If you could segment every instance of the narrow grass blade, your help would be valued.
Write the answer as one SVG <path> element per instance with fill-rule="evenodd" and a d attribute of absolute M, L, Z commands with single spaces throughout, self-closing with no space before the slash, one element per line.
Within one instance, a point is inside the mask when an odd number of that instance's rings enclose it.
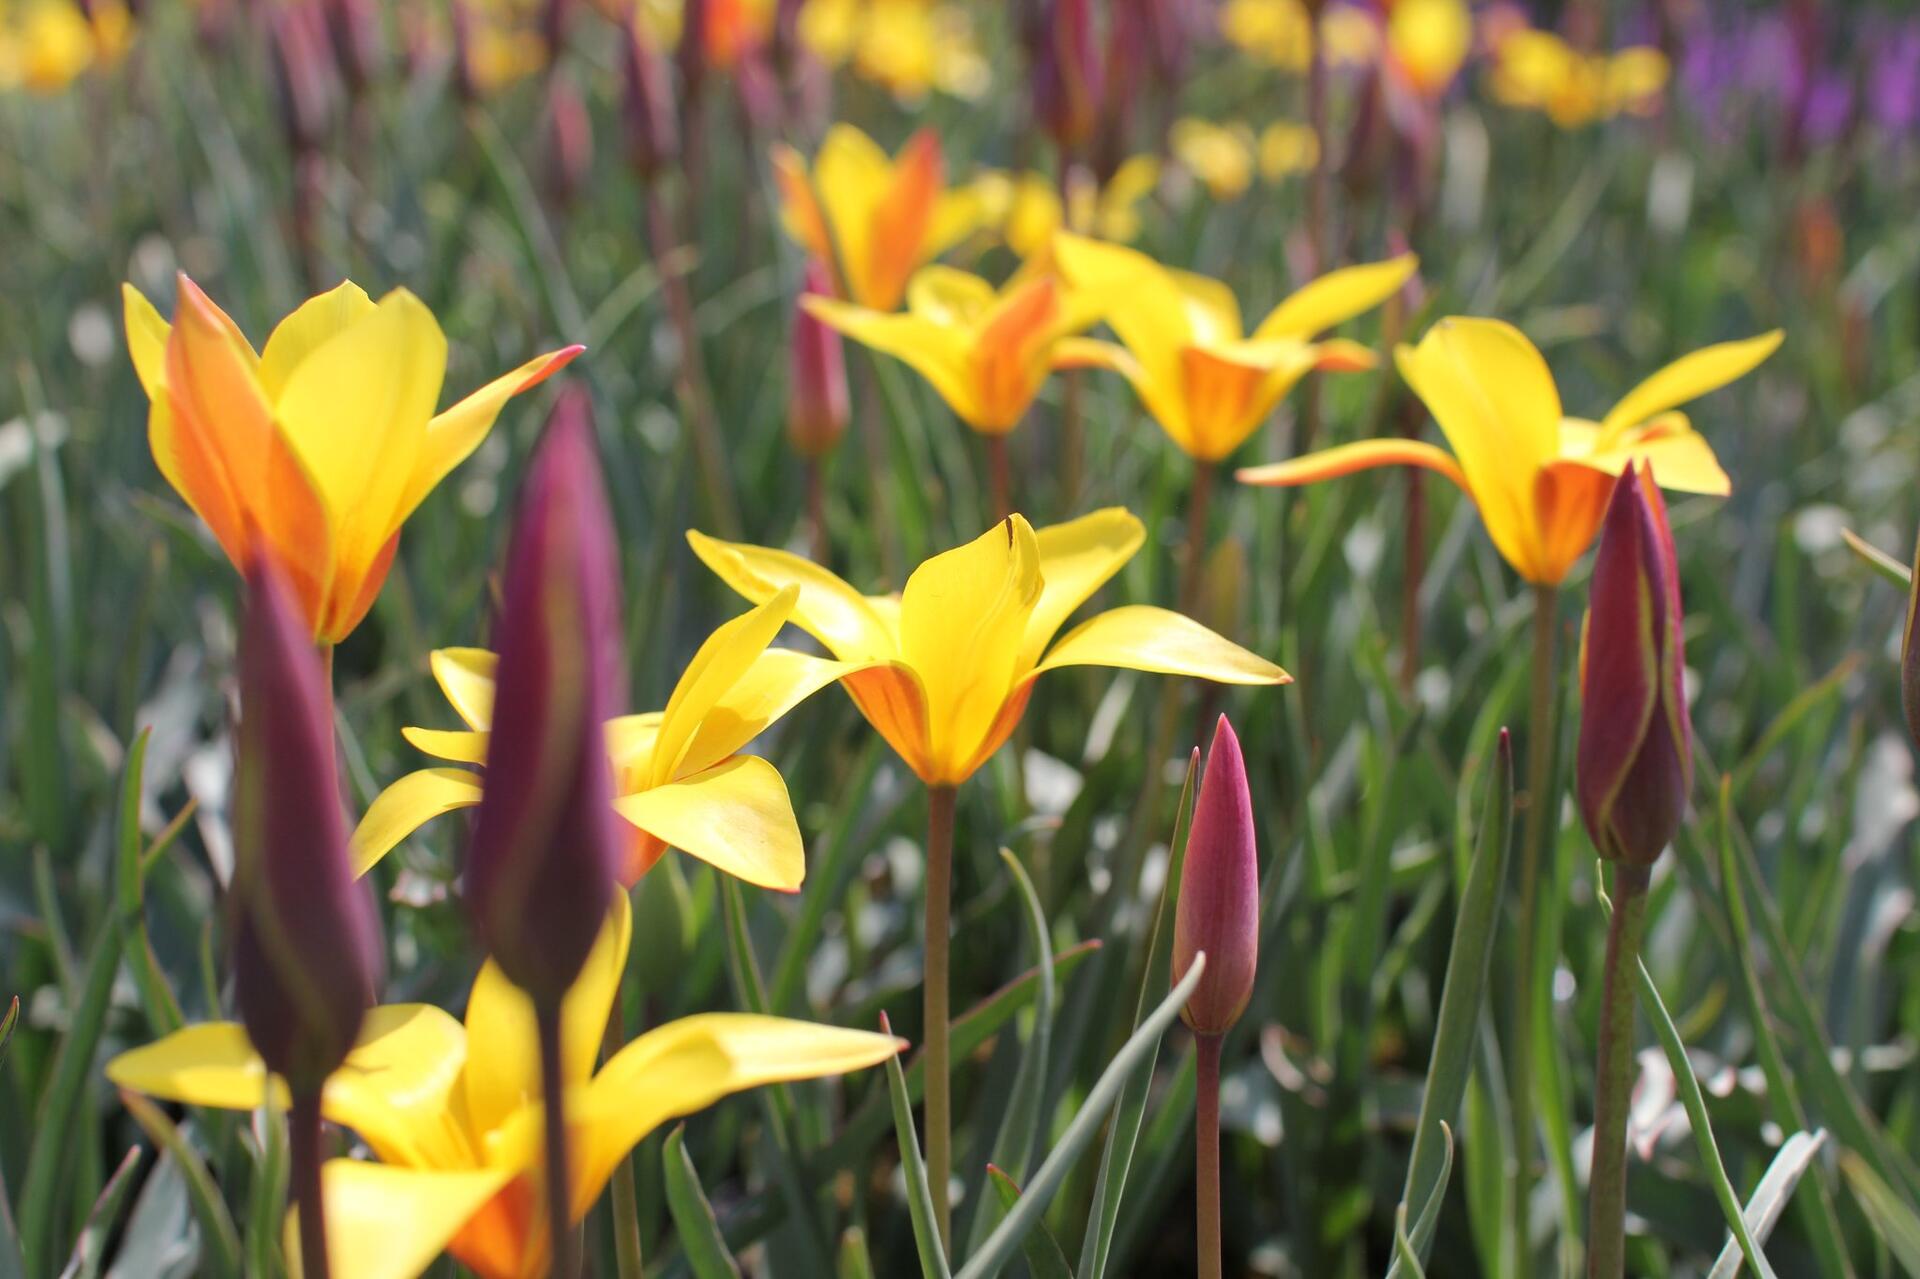
<path fill-rule="evenodd" d="M 904 1074 L 896 1057 L 888 1057 L 887 1068 L 889 1095 L 904 1177 L 913 1232 L 924 1279 L 948 1279 L 951 1273 L 937 1232 L 926 1169 L 914 1127 Z M 882 1034 L 892 1034 L 890 1025 L 883 1013 L 881 1020 Z"/>
<path fill-rule="evenodd" d="M 1032 1029 L 1021 1049 L 1020 1059 L 1003 1117 L 993 1144 L 991 1165 L 1010 1170 L 1005 1174 L 1017 1179 L 1025 1176 L 1040 1123 L 1040 1107 L 1047 1080 L 1052 1025 L 1056 1001 L 1056 986 L 1045 912 L 1029 875 L 1010 851 L 1003 847 L 999 854 L 1011 872 L 1024 905 L 1040 978 Z M 992 1216 L 983 1199 L 973 1213 L 968 1252 L 976 1251 L 987 1235 Z"/>
<path fill-rule="evenodd" d="M 277 1227 L 287 1202 L 289 1146 L 283 1113 L 269 1107 L 255 1111 L 253 1121 L 258 1143 L 256 1164 L 250 1188 L 247 1218 L 247 1261 L 249 1275 L 277 1274 L 281 1268 L 279 1254 L 280 1231 Z"/>
<path fill-rule="evenodd" d="M 204 1160 L 160 1108 L 141 1094 L 121 1090 L 119 1099 L 148 1138 L 174 1160 L 183 1177 L 201 1234 L 210 1272 L 221 1276 L 240 1274 L 242 1249 L 240 1238 L 217 1185 Z"/>
<path fill-rule="evenodd" d="M 1147 1101 L 1158 1046 L 1149 1054 L 1147 1068 L 1129 1080 L 1116 1105 L 1093 1191 L 1093 1205 L 1077 1270 L 1078 1279 L 1103 1279 Z M 1169 856 L 1136 1002 L 1133 1024 L 1137 1029 L 1152 1005 L 1152 993 L 1166 983 L 1170 966 L 1173 912 L 1187 848 L 1193 793 L 1200 756 L 1197 748 L 1191 754 L 1178 805 Z"/>
<path fill-rule="evenodd" d="M 1795 1132 L 1781 1147 L 1749 1200 L 1743 1214 L 1749 1230 L 1757 1243 L 1764 1243 L 1783 1214 L 1799 1182 L 1811 1166 L 1826 1137 L 1825 1131 L 1811 1132 Z M 1743 1258 L 1738 1242 L 1730 1236 L 1706 1279 L 1737 1279 Z"/>
<path fill-rule="evenodd" d="M 843 1232 L 837 1259 L 836 1279 L 876 1279 L 865 1233 L 860 1226 L 850 1226 Z"/>
<path fill-rule="evenodd" d="M 1074 1120 L 1043 1163 L 1013 1210 L 957 1275 L 959 1279 L 984 1279 L 998 1273 L 1019 1247 L 1027 1232 L 1038 1222 L 1075 1161 L 1098 1132 L 1107 1113 L 1132 1073 L 1157 1049 L 1159 1039 L 1184 1006 L 1205 968 L 1204 953 L 1200 954 L 1185 977 L 1119 1051 L 1088 1094 Z"/>
<path fill-rule="evenodd" d="M 1920 1219 L 1879 1176 L 1865 1160 L 1853 1151 L 1844 1151 L 1840 1157 L 1840 1167 L 1855 1193 L 1856 1201 L 1901 1268 L 1910 1276 L 1920 1275 Z"/>
<path fill-rule="evenodd" d="M 1043 1222 L 1028 1234 L 1022 1246 L 1031 1279 L 1071 1279 L 1072 1272 L 1056 1239 Z M 1011 1212 L 1021 1195 L 1020 1187 L 1009 1175 L 997 1167 L 989 1165 L 988 1175 L 1003 1213 Z"/>
<path fill-rule="evenodd" d="M 19 997 L 16 995 L 11 997 L 6 1014 L 0 1018 L 0 1066 L 4 1066 L 7 1049 L 17 1024 L 20 1010 Z"/>
<path fill-rule="evenodd" d="M 667 1202 L 679 1236 L 680 1245 L 697 1279 L 740 1279 L 740 1271 L 722 1241 L 718 1225 L 709 1201 L 702 1190 L 698 1174 L 684 1145 L 684 1128 L 684 1124 L 675 1127 L 665 1140 L 662 1155 Z"/>
<path fill-rule="evenodd" d="M 133 1174 L 141 1159 L 141 1150 L 137 1146 L 130 1149 L 107 1181 L 89 1213 L 73 1252 L 61 1274 L 61 1279 L 95 1279 L 100 1274 L 108 1239 L 116 1228 L 122 1208 L 134 1182 Z"/>
<path fill-rule="evenodd" d="M 144 727 L 135 738 L 129 754 L 121 795 L 115 867 L 115 887 L 118 912 L 125 931 L 123 945 L 152 1035 L 159 1038 L 180 1029 L 184 1020 L 170 986 L 153 953 L 146 924 L 144 904 L 145 873 L 148 863 L 143 851 L 139 820 L 144 762 L 152 730 Z"/>
<path fill-rule="evenodd" d="M 1431 1059 L 1416 1124 L 1414 1142 L 1400 1205 L 1402 1216 L 1411 1213 L 1416 1224 L 1412 1244 L 1423 1262 L 1431 1243 L 1431 1230 L 1423 1238 L 1418 1227 L 1442 1201 L 1451 1161 L 1450 1123 L 1457 1121 L 1472 1069 L 1476 1034 L 1484 1002 L 1511 839 L 1513 774 L 1510 738 L 1503 729 L 1499 738 L 1498 761 L 1489 775 L 1478 841 L 1460 902 L 1448 958 Z M 1403 1274 L 1401 1258 L 1397 1255 L 1388 1278 Z"/>
<path fill-rule="evenodd" d="M 1760 1279 L 1778 1279 L 1758 1243 L 1749 1231 L 1739 1196 L 1729 1179 L 1713 1135 L 1703 1095 L 1682 1040 L 1644 963 L 1636 961 L 1641 999 L 1667 1057 L 1682 1105 L 1688 1116 L 1695 1140 L 1712 1189 L 1741 1253 Z M 1605 879 L 1600 868 L 1596 867 L 1596 894 L 1609 918 L 1614 908 L 1606 892 L 1597 886 Z"/>
<path fill-rule="evenodd" d="M 1876 547 L 1849 529 L 1843 528 L 1841 533 L 1846 545 L 1863 561 L 1887 580 L 1904 591 L 1911 587 L 1911 570 L 1894 557 Z"/>
<path fill-rule="evenodd" d="M 1425 1273 L 1419 1256 L 1407 1232 L 1407 1211 L 1404 1201 L 1396 1207 L 1394 1239 L 1395 1257 L 1391 1273 L 1396 1271 L 1405 1274 L 1411 1279 L 1425 1279 Z"/>

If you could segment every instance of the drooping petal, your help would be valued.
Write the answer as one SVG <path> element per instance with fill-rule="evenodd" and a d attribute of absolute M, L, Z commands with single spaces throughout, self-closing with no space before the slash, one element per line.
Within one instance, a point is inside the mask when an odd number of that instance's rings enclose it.
<path fill-rule="evenodd" d="M 107 1064 L 104 1074 L 114 1085 L 147 1095 L 192 1106 L 245 1111 L 259 1107 L 266 1101 L 269 1076 L 264 1062 L 253 1048 L 243 1027 L 238 1022 L 208 1022 L 186 1027 L 149 1044 L 122 1053 Z M 275 1095 L 285 1101 L 284 1087 L 275 1085 Z"/>
<path fill-rule="evenodd" d="M 475 979 L 465 1017 L 467 1041 L 472 1047 L 464 1077 L 468 1119 L 476 1136 L 485 1137 L 523 1107 L 537 1105 L 542 1093 L 534 1008 L 530 997 L 512 984 L 498 966 L 489 959 Z M 562 1071 L 570 1088 L 586 1081 L 592 1071 L 624 970 L 631 938 L 631 906 L 626 892 L 617 892 L 607 921 L 596 938 L 578 979 L 567 992 L 562 1003 Z"/>
<path fill-rule="evenodd" d="M 1292 678 L 1285 671 L 1183 615 L 1154 606 L 1134 605 L 1119 607 L 1089 619 L 1060 640 L 1035 670 L 1035 674 L 1070 665 L 1111 666 L 1157 673 L 1192 676 L 1229 684 L 1269 685 L 1290 683 Z"/>
<path fill-rule="evenodd" d="M 1042 582 L 1042 593 L 1027 622 L 1019 670 L 1030 669 L 1069 615 L 1094 594 L 1138 551 L 1145 538 L 1144 525 L 1127 509 L 1112 506 L 1064 523 L 1035 530 Z"/>
<path fill-rule="evenodd" d="M 736 753 L 805 698 L 859 669 L 859 664 L 839 662 L 780 648 L 767 648 L 704 716 L 680 762 L 682 774 L 700 771 Z"/>
<path fill-rule="evenodd" d="M 1603 434 L 1644 423 L 1663 411 L 1676 407 L 1743 377 L 1770 356 L 1780 346 L 1784 335 L 1779 329 L 1749 339 L 1713 345 L 1684 356 L 1651 375 L 1623 397 L 1601 422 Z"/>
<path fill-rule="evenodd" d="M 770 599 L 715 629 L 699 648 L 678 681 L 663 712 L 652 754 L 650 785 L 657 786 L 680 774 L 685 753 L 708 713 L 744 677 L 791 615 L 799 590 L 790 584 Z"/>
<path fill-rule="evenodd" d="M 332 289 L 309 299 L 276 326 L 260 354 L 260 379 L 270 401 L 277 401 L 294 369 L 309 355 L 375 310 L 375 305 L 362 288 L 348 279 Z"/>
<path fill-rule="evenodd" d="M 429 657 L 430 671 L 455 710 L 472 729 L 484 731 L 490 727 L 498 662 L 497 655 L 487 649 L 468 647 L 451 647 L 434 650 Z"/>
<path fill-rule="evenodd" d="M 607 1061 L 593 1081 L 577 1114 L 570 1115 L 572 1131 L 586 1138 L 580 1193 L 589 1202 L 596 1198 L 617 1165 L 637 1143 L 665 1121 L 699 1111 L 730 1094 L 768 1083 L 825 1077 L 861 1069 L 886 1060 L 905 1047 L 904 1041 L 883 1035 L 750 1014 L 710 1013 L 680 1019 L 638 1037 Z"/>
<path fill-rule="evenodd" d="M 968 370 L 968 343 L 966 333 L 920 315 L 883 312 L 826 298 L 810 297 L 803 300 L 803 309 L 839 332 L 868 347 L 900 359 L 922 375 L 960 419 L 972 425 L 982 412 Z"/>
<path fill-rule="evenodd" d="M 901 657 L 918 675 L 926 694 L 931 757 L 937 770 L 949 771 L 972 753 L 1013 688 L 1028 619 L 1042 591 L 1037 540 L 1025 518 L 1014 514 L 971 542 L 923 562 L 909 577 L 901 602 Z"/>
<path fill-rule="evenodd" d="M 484 765 L 489 742 L 489 733 L 470 730 L 436 730 L 407 726 L 401 729 L 403 738 L 426 754 L 457 763 Z"/>
<path fill-rule="evenodd" d="M 455 809 L 476 806 L 483 796 L 480 775 L 459 769 L 433 768 L 410 773 L 397 780 L 376 796 L 350 837 L 349 848 L 355 875 L 363 875 L 424 822 Z"/>
<path fill-rule="evenodd" d="M 1471 496 L 1466 477 L 1452 456 L 1436 446 L 1422 441 L 1400 438 L 1363 440 L 1322 450 L 1282 462 L 1238 469 L 1235 477 L 1244 484 L 1273 487 L 1293 487 L 1307 485 L 1369 469 L 1398 465 L 1415 465 L 1442 475 Z"/>
<path fill-rule="evenodd" d="M 1307 339 L 1380 305 L 1395 294 L 1415 272 L 1419 261 L 1414 254 L 1404 254 L 1390 260 L 1338 269 L 1315 279 L 1284 300 L 1260 323 L 1253 336 L 1257 339 L 1284 338 Z"/>
<path fill-rule="evenodd" d="M 737 755 L 687 777 L 616 798 L 614 807 L 622 816 L 666 845 L 678 849 L 754 886 L 794 892 L 804 878 L 804 847 L 785 784 L 774 766 L 755 756 Z"/>
<path fill-rule="evenodd" d="M 791 620 L 823 643 L 844 661 L 888 660 L 896 655 L 896 638 L 864 597 L 827 569 L 795 555 L 775 549 L 721 541 L 691 529 L 686 536 L 695 554 L 729 586 L 754 603 L 764 603 L 790 584 L 800 589 Z"/>
<path fill-rule="evenodd" d="M 515 1175 L 512 1169 L 498 1168 L 430 1172 L 337 1157 L 322 1168 L 329 1263 L 335 1273 L 362 1279 L 411 1279 L 424 1272 L 462 1230 Z M 286 1256 L 297 1258 L 297 1212 L 289 1212 L 286 1222 Z"/>
<path fill-rule="evenodd" d="M 403 492 L 395 522 L 406 519 L 447 474 L 468 457 L 486 437 L 509 399 L 535 388 L 573 361 L 586 347 L 575 344 L 539 356 L 493 380 L 430 419 L 413 469 Z"/>

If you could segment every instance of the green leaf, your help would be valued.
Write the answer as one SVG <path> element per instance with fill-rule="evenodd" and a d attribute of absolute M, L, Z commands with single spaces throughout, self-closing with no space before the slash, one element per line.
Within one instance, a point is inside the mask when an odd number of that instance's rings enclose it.
<path fill-rule="evenodd" d="M 1855 1191 L 1856 1201 L 1899 1264 L 1911 1276 L 1920 1275 L 1920 1219 L 1857 1153 L 1850 1151 L 1842 1151 L 1839 1162 L 1842 1171 Z"/>
<path fill-rule="evenodd" d="M 1712 1189 L 1739 1249 L 1760 1279 L 1778 1279 L 1748 1228 L 1739 1195 L 1731 1184 L 1715 1140 L 1702 1091 L 1690 1063 L 1685 1046 L 1644 963 L 1636 959 L 1640 994 L 1666 1055 Z M 1603 870 L 1596 865 L 1596 894 L 1606 914 L 1611 917 L 1613 905 L 1605 890 L 1597 886 L 1603 881 Z"/>
<path fill-rule="evenodd" d="M 0 1017 L 0 1066 L 4 1066 L 7 1048 L 17 1025 L 20 1009 L 19 997 L 15 995 L 10 998 L 8 1009 L 4 1017 Z"/>
<path fill-rule="evenodd" d="M 1079 1260 L 1078 1279 L 1103 1279 L 1145 1111 L 1158 1046 L 1149 1055 L 1147 1069 L 1132 1077 L 1119 1095 L 1093 1192 L 1093 1206 Z M 1191 754 L 1178 805 L 1167 865 L 1136 1001 L 1133 1024 L 1137 1030 L 1152 1004 L 1152 993 L 1167 983 L 1171 960 L 1173 912 L 1187 849 L 1193 793 L 1201 755 L 1196 747 Z"/>
<path fill-rule="evenodd" d="M 130 1149 L 107 1181 L 89 1213 L 61 1279 L 96 1279 L 100 1272 L 108 1239 L 118 1223 L 121 1209 L 134 1183 L 133 1174 L 140 1161 L 142 1151 L 135 1147 Z"/>
<path fill-rule="evenodd" d="M 174 1161 L 182 1176 L 202 1234 L 210 1269 L 219 1276 L 240 1274 L 242 1249 L 240 1239 L 219 1188 L 203 1159 L 164 1112 L 144 1095 L 122 1089 L 119 1100 L 147 1136 Z M 268 1234 L 276 1234 L 278 1211 L 268 1221 Z"/>
<path fill-rule="evenodd" d="M 1031 1279 L 1071 1279 L 1072 1273 L 1058 1242 L 1042 1221 L 1035 1229 L 1029 1232 L 1023 1244 L 1023 1251 Z M 1021 1195 L 1019 1187 L 1013 1178 L 996 1166 L 988 1165 L 988 1175 L 1003 1213 L 1011 1212 Z"/>
<path fill-rule="evenodd" d="M 678 1233 L 681 1247 L 697 1279 L 740 1279 L 740 1271 L 724 1245 L 712 1208 L 701 1187 L 698 1174 L 684 1146 L 684 1124 L 676 1126 L 666 1138 L 662 1153 L 667 1203 Z"/>
<path fill-rule="evenodd" d="M 142 791 L 141 778 L 152 729 L 142 728 L 131 745 L 121 796 L 115 866 L 115 887 L 118 912 L 125 932 L 123 944 L 152 1034 L 159 1038 L 180 1029 L 184 1021 L 177 1002 L 151 948 L 144 912 L 145 869 L 149 863 L 143 852 L 139 818 Z"/>
<path fill-rule="evenodd" d="M 1394 1236 L 1395 1258 L 1391 1272 L 1402 1271 L 1412 1279 L 1425 1279 L 1425 1273 L 1419 1256 L 1407 1233 L 1407 1211 L 1404 1201 L 1396 1207 Z"/>
<path fill-rule="evenodd" d="M 1074 1162 L 1098 1132 L 1109 1110 L 1129 1077 L 1157 1048 L 1159 1039 L 1186 1003 L 1206 966 L 1203 952 L 1183 979 L 1120 1050 L 1097 1081 L 1055 1148 L 1051 1151 L 1016 1206 L 958 1274 L 958 1279 L 984 1279 L 998 1273 L 1040 1218 Z M 905 1104 L 902 1097 L 895 1107 Z"/>
<path fill-rule="evenodd" d="M 1799 1181 L 1811 1166 L 1827 1136 L 1823 1130 L 1814 1133 L 1796 1132 L 1781 1147 L 1749 1200 L 1743 1215 L 1755 1242 L 1764 1243 L 1782 1215 Z M 1737 1240 L 1730 1236 L 1706 1279 L 1736 1279 L 1740 1270 L 1742 1254 Z"/>
<path fill-rule="evenodd" d="M 949 1279 L 950 1269 L 937 1231 L 926 1169 L 913 1123 L 905 1076 L 896 1056 L 887 1058 L 887 1072 L 890 1102 L 906 1186 L 911 1221 L 924 1279 Z M 882 1033 L 891 1034 L 890 1025 L 883 1014 L 881 1021 Z"/>
<path fill-rule="evenodd" d="M 1501 732 L 1497 762 L 1489 775 L 1478 840 L 1461 898 L 1448 957 L 1432 1053 L 1415 1128 L 1414 1142 L 1400 1205 L 1400 1216 L 1412 1213 L 1415 1224 L 1411 1244 L 1416 1256 L 1425 1262 L 1451 1165 L 1451 1123 L 1457 1121 L 1472 1070 L 1476 1035 L 1483 1009 L 1511 840 L 1513 775 L 1510 738 Z M 1401 1274 L 1401 1259 L 1397 1256 L 1388 1277 Z"/>
<path fill-rule="evenodd" d="M 836 1279 L 874 1279 L 875 1274 L 864 1231 L 857 1225 L 851 1225 L 842 1234 L 837 1263 Z"/>
<path fill-rule="evenodd" d="M 1843 528 L 1841 534 L 1847 546 L 1869 566 L 1890 582 L 1904 591 L 1911 588 L 1911 570 L 1897 559 L 1876 547 L 1850 530 Z"/>

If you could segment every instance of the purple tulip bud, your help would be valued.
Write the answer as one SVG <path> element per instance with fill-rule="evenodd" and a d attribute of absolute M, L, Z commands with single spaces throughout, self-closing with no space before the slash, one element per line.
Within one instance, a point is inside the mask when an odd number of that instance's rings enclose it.
<path fill-rule="evenodd" d="M 547 125 L 549 146 L 547 180 L 556 202 L 562 209 L 572 204 L 590 177 L 593 161 L 593 142 L 590 115 L 578 87 L 564 69 L 557 69 L 548 80 Z"/>
<path fill-rule="evenodd" d="M 789 441 L 796 452 L 805 457 L 819 457 L 831 450 L 841 437 L 850 415 L 842 340 L 838 332 L 806 310 L 804 305 L 796 305 L 792 338 L 788 416 Z M 831 298 L 834 294 L 831 275 L 820 262 L 809 260 L 800 301 L 810 295 Z"/>
<path fill-rule="evenodd" d="M 1097 122 L 1102 96 L 1102 68 L 1091 0 L 1048 0 L 1044 7 L 1034 58 L 1033 94 L 1036 113 L 1063 152 L 1074 151 L 1089 138 Z"/>
<path fill-rule="evenodd" d="M 663 166 L 670 164 L 678 154 L 677 122 L 667 63 L 637 27 L 630 25 L 624 41 L 624 90 L 623 109 L 629 162 L 643 180 L 652 180 Z"/>
<path fill-rule="evenodd" d="M 1577 760 L 1577 795 L 1585 824 L 1601 858 L 1649 867 L 1673 838 L 1684 814 L 1691 783 L 1691 726 L 1683 688 L 1684 660 L 1677 561 L 1663 501 L 1650 471 L 1631 465 L 1615 484 L 1603 525 L 1594 569 L 1581 657 L 1581 720 Z"/>
<path fill-rule="evenodd" d="M 232 955 L 241 1020 L 268 1069 L 284 1077 L 295 1094 L 314 1093 L 346 1057 L 383 979 L 382 945 L 376 908 L 365 884 L 356 883 L 349 858 L 346 820 L 336 775 L 331 704 L 325 676 L 308 628 L 281 574 L 262 556 L 250 568 L 239 660 L 240 696 L 233 826 L 236 866 L 231 892 L 234 920 Z"/>
<path fill-rule="evenodd" d="M 1181 1015 L 1190 1028 L 1200 1035 L 1222 1035 L 1237 1021 L 1251 997 L 1257 967 L 1259 890 L 1255 832 L 1248 782 L 1239 742 L 1225 715 L 1218 718 L 1195 808 L 1180 882 L 1171 977 L 1177 986 L 1201 951 L 1207 955 L 1206 969 Z"/>
<path fill-rule="evenodd" d="M 586 391 L 572 386 L 557 401 L 525 480 L 507 552 L 494 640 L 498 663 L 484 795 L 477 811 L 465 880 L 466 898 L 482 939 L 506 976 L 539 1002 L 559 999 L 578 975 L 610 906 L 625 840 L 612 807 L 613 785 L 602 726 L 624 700 L 616 541 L 606 502 Z"/>

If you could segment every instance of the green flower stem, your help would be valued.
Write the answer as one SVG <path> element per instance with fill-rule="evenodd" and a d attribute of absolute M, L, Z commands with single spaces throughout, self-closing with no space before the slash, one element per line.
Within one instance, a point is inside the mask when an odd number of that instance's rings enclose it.
<path fill-rule="evenodd" d="M 930 786 L 925 896 L 924 1033 L 927 1068 L 925 1089 L 926 1163 L 936 1222 L 943 1247 L 951 1247 L 951 1109 L 949 1043 L 949 945 L 955 789 L 951 786 Z"/>
<path fill-rule="evenodd" d="M 1212 499 L 1219 467 L 1219 463 L 1195 458 L 1194 473 L 1188 502 L 1185 556 L 1182 577 L 1179 586 L 1181 611 L 1192 617 L 1199 606 L 1207 546 L 1207 529 Z"/>
<path fill-rule="evenodd" d="M 1551 795 L 1558 661 L 1557 647 L 1558 589 L 1555 585 L 1535 584 L 1532 669 L 1527 786 L 1519 871 L 1516 962 L 1513 974 L 1511 1057 L 1508 1078 L 1513 1140 L 1514 1230 L 1513 1260 L 1520 1274 L 1527 1273 L 1531 1246 L 1530 1207 L 1537 1128 L 1533 1101 L 1536 917 L 1544 839 L 1557 796 Z"/>
<path fill-rule="evenodd" d="M 558 1000 L 537 1000 L 535 1014 L 539 1046 L 543 1103 L 544 1181 L 552 1263 L 550 1273 L 553 1279 L 574 1279 L 578 1272 L 577 1240 L 571 1228 L 569 1169 L 564 1101 L 565 1086 L 562 1070 L 562 1032 L 561 1007 Z"/>
<path fill-rule="evenodd" d="M 1196 1035 L 1196 1205 L 1199 1279 L 1222 1279 L 1219 1088 L 1222 1036 Z"/>
<path fill-rule="evenodd" d="M 1626 1175 L 1626 1122 L 1631 1101 L 1633 1026 L 1638 978 L 1638 954 L 1644 929 L 1650 871 L 1645 867 L 1618 862 L 1613 868 L 1613 915 L 1608 930 L 1601 1018 L 1596 1058 L 1595 1130 L 1590 1185 L 1588 1277 L 1592 1279 L 1621 1279 L 1624 1274 Z"/>
<path fill-rule="evenodd" d="M 330 1272 L 327 1247 L 321 1171 L 323 1161 L 321 1100 L 318 1092 L 293 1096 L 289 1116 L 291 1135 L 291 1195 L 297 1213 L 302 1272 L 306 1279 L 329 1279 Z"/>

